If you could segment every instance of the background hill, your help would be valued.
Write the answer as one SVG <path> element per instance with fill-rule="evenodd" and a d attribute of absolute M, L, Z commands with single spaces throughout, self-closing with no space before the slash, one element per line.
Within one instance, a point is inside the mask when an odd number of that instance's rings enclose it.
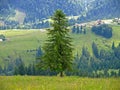
<path fill-rule="evenodd" d="M 120 6 L 119 8 L 120 1 L 118 0 L 73 0 L 75 1 L 71 0 L 19 0 L 21 1 L 15 0 L 0 0 L 0 23 L 1 29 L 12 28 L 42 28 L 49 27 L 49 22 L 46 22 L 45 19 L 48 19 L 56 9 L 60 9 L 64 11 L 67 16 L 71 16 L 72 18 L 73 19 L 69 22 L 77 23 L 75 22 L 82 22 L 99 19 L 108 18 L 120 17 Z M 75 16 L 78 16 L 76 19 Z M 2 27 L 3 26 L 5 27 Z"/>
<path fill-rule="evenodd" d="M 47 37 L 46 32 L 47 34 L 47 31 L 39 30 L 2 30 L 1 29 L 0 34 L 3 34 L 6 38 L 8 40 L 1 42 L 0 43 L 0 64 L 3 65 L 7 64 L 9 61 L 14 60 L 20 56 L 21 56 L 25 63 L 27 65 L 35 61 L 36 57 L 36 50 L 40 47 L 42 47 Z M 112 38 L 108 39 L 101 36 L 96 35 L 89 29 L 91 28 L 86 29 L 86 34 L 80 34 L 70 33 L 70 34 L 73 39 L 74 51 L 74 55 L 78 54 L 77 53 L 77 51 L 80 56 L 81 54 L 82 48 L 83 46 L 87 47 L 91 55 L 93 55 L 92 52 L 92 44 L 95 40 L 95 42 L 98 46 L 99 49 L 105 48 L 103 49 L 109 50 L 111 47 L 114 40 L 116 48 L 117 46 L 120 42 L 120 34 L 119 36 L 120 30 L 120 26 L 118 25 L 114 25 L 112 26 L 113 30 L 113 34 Z"/>

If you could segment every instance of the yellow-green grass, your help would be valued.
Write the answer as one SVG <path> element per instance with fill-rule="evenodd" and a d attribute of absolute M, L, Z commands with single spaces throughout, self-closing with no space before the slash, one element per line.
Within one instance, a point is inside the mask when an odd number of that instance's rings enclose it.
<path fill-rule="evenodd" d="M 53 76 L 55 77 L 36 76 L 0 76 L 0 90 L 120 90 L 120 84 L 119 86 L 120 80 L 120 78 L 88 78 L 74 77 L 76 76 L 70 77 L 62 77 L 64 78 L 57 77 Z"/>
<path fill-rule="evenodd" d="M 0 65 L 1 64 L 3 60 L 1 59 L 6 59 L 7 56 L 11 56 L 13 59 L 20 55 L 24 59 L 25 63 L 32 61 L 36 58 L 35 57 L 33 54 L 35 54 L 35 52 L 27 52 L 27 50 L 34 50 L 44 43 L 45 40 L 47 36 L 46 37 L 46 33 L 42 32 L 42 34 L 40 30 L 8 30 L 6 31 L 0 31 L 0 34 L 2 34 L 6 36 L 7 40 L 4 42 L 0 42 L 0 63 L 1 61 Z"/>
<path fill-rule="evenodd" d="M 79 53 L 82 51 L 80 51 L 83 46 L 87 47 L 90 52 L 92 52 L 92 46 L 91 46 L 94 41 L 97 45 L 98 45 L 99 49 L 110 49 L 114 40 L 115 44 L 116 47 L 120 42 L 120 26 L 112 26 L 113 30 L 113 34 L 112 38 L 108 39 L 105 38 L 101 36 L 96 35 L 93 33 L 92 33 L 90 29 L 87 30 L 87 34 L 83 35 L 85 34 L 73 34 L 71 35 L 73 39 L 74 42 L 73 42 L 75 49 L 75 51 L 79 51 Z"/>
<path fill-rule="evenodd" d="M 7 59 L 8 56 L 12 56 L 11 57 L 13 61 L 16 57 L 21 56 L 23 59 L 26 65 L 33 62 L 35 59 L 35 51 L 31 52 L 27 52 L 27 50 L 34 50 L 40 46 L 43 46 L 44 43 L 47 38 L 47 32 L 42 32 L 39 30 L 0 30 L 0 34 L 2 34 L 6 36 L 7 40 L 3 42 L 0 42 L 0 65 L 4 66 L 3 65 L 8 62 Z M 90 29 L 87 30 L 87 34 L 71 34 L 69 35 L 73 38 L 73 42 L 74 54 L 79 53 L 79 55 L 81 54 L 81 50 L 83 46 L 87 47 L 89 51 L 91 54 L 92 56 L 92 48 L 91 46 L 93 41 L 96 42 L 100 50 L 101 49 L 107 49 L 111 48 L 113 41 L 115 42 L 115 46 L 117 46 L 120 41 L 120 26 L 117 25 L 115 26 L 116 25 L 112 26 L 113 30 L 113 37 L 109 39 L 107 39 L 101 36 L 96 35 L 93 33 L 92 33 Z"/>

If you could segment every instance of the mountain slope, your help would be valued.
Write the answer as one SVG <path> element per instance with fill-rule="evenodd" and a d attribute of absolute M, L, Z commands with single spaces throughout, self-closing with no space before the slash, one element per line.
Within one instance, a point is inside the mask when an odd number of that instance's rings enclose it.
<path fill-rule="evenodd" d="M 9 6 L 9 10 L 11 8 L 20 10 L 26 13 L 27 17 L 26 16 L 26 21 L 34 21 L 37 17 L 37 19 L 48 18 L 50 17 L 48 16 L 51 16 L 53 12 L 57 9 L 61 9 L 68 15 L 76 15 L 80 14 L 82 10 L 81 11 L 81 6 L 78 4 L 74 4 L 68 0 L 64 1 L 66 0 L 19 0 L 21 1 L 15 0 L 8 0 L 8 1 L 6 0 L 6 2 L 5 1 L 0 3 L 5 3 L 2 7 L 5 7 L 7 10 Z"/>
<path fill-rule="evenodd" d="M 62 9 L 67 16 L 77 16 L 79 17 L 78 21 L 73 22 L 75 23 L 78 22 L 82 22 L 99 19 L 107 18 L 111 18 L 120 17 L 120 9 L 119 4 L 120 6 L 120 0 L 0 0 L 0 23 L 3 22 L 0 25 L 5 26 L 7 27 L 1 27 L 0 29 L 11 28 L 42 28 L 49 27 L 49 22 L 45 23 L 44 20 L 50 18 L 50 17 L 56 9 Z M 23 20 L 23 23 L 21 23 L 18 21 L 17 20 L 19 19 L 14 20 L 12 19 L 11 21 L 11 17 L 15 18 L 17 14 L 16 10 L 17 11 L 24 14 L 23 19 L 21 15 L 21 19 Z M 18 16 L 20 16 L 19 14 Z"/>
<path fill-rule="evenodd" d="M 46 32 L 43 32 L 39 30 L 6 30 L 2 30 L 1 32 L 0 30 L 0 34 L 2 34 L 6 36 L 7 40 L 3 42 L 0 42 L 0 64 L 3 65 L 12 60 L 14 60 L 18 57 L 21 56 L 25 63 L 27 65 L 32 62 L 35 61 L 36 52 L 36 48 L 37 50 L 40 45 L 42 47 L 47 37 Z M 83 34 L 70 34 L 73 39 L 73 43 L 75 50 L 74 48 L 74 53 L 75 55 L 78 51 L 79 55 L 83 46 L 86 46 L 91 53 L 90 53 L 92 56 L 92 48 L 91 46 L 94 41 L 98 45 L 99 49 L 103 49 L 103 48 L 107 50 L 107 49 L 111 48 L 113 41 L 115 42 L 115 46 L 117 46 L 119 44 L 120 40 L 120 34 L 119 36 L 120 31 L 120 27 L 119 25 L 117 26 L 112 26 L 113 30 L 113 37 L 109 39 L 107 39 L 103 37 L 96 35 L 93 33 L 92 33 L 90 29 L 87 30 L 85 35 Z"/>
<path fill-rule="evenodd" d="M 93 2 L 92 7 L 87 13 L 87 17 L 91 17 L 89 18 L 94 19 L 95 18 L 96 19 L 111 18 L 116 17 L 120 17 L 120 9 L 119 4 L 120 6 L 120 0 L 98 0 L 95 2 Z"/>

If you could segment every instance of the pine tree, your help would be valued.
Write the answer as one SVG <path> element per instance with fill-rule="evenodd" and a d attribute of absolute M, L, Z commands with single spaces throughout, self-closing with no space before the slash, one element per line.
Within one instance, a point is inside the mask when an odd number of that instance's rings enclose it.
<path fill-rule="evenodd" d="M 119 68 L 118 76 L 120 76 L 120 70 Z"/>
<path fill-rule="evenodd" d="M 40 58 L 43 54 L 41 47 L 39 47 L 36 52 L 36 58 Z"/>
<path fill-rule="evenodd" d="M 72 33 L 75 33 L 76 32 L 76 28 L 77 27 L 73 26 L 72 31 Z"/>
<path fill-rule="evenodd" d="M 80 32 L 79 26 L 77 26 L 76 31 L 77 29 L 76 33 L 79 34 Z"/>
<path fill-rule="evenodd" d="M 66 18 L 66 15 L 60 10 L 56 10 L 56 12 L 54 14 L 51 18 L 53 21 L 54 22 L 50 25 L 54 28 L 48 30 L 48 39 L 43 49 L 44 49 L 44 53 L 42 61 L 39 63 L 42 63 L 43 66 L 45 66 L 45 68 L 50 69 L 52 71 L 54 71 L 60 73 L 60 76 L 63 77 L 63 73 L 65 70 L 69 70 L 71 67 L 73 58 L 72 55 L 72 50 L 71 39 L 68 33 L 69 32 L 68 28 L 67 30 L 68 22 Z"/>
<path fill-rule="evenodd" d="M 19 73 L 18 67 L 15 67 L 14 70 L 14 75 L 18 75 Z"/>
<path fill-rule="evenodd" d="M 86 29 L 84 29 L 83 33 L 86 34 Z"/>
<path fill-rule="evenodd" d="M 3 72 L 1 65 L 0 67 L 0 74 L 2 74 L 2 70 Z"/>
<path fill-rule="evenodd" d="M 113 51 L 115 49 L 115 45 L 113 41 L 112 46 Z"/>
<path fill-rule="evenodd" d="M 92 45 L 93 54 L 94 54 L 97 59 L 99 57 L 98 48 L 95 42 L 93 42 Z"/>
<path fill-rule="evenodd" d="M 19 74 L 21 75 L 25 75 L 25 66 L 23 61 L 19 66 L 18 69 Z"/>

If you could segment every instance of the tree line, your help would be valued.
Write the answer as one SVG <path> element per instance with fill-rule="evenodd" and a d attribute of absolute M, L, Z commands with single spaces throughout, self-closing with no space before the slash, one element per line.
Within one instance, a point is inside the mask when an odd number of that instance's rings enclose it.
<path fill-rule="evenodd" d="M 82 34 L 86 34 L 86 27 L 81 26 L 83 25 L 79 26 L 75 26 L 75 24 L 72 28 L 72 33 L 80 34 L 84 33 Z"/>
<path fill-rule="evenodd" d="M 102 36 L 106 38 L 111 38 L 112 36 L 112 29 L 109 25 L 105 24 L 100 24 L 102 25 L 93 26 L 91 30 L 93 30 L 91 31 L 98 35 Z"/>
<path fill-rule="evenodd" d="M 115 77 L 120 76 L 120 43 L 119 45 L 115 47 L 114 41 L 112 44 L 110 49 L 109 50 L 99 49 L 97 44 L 94 41 L 91 46 L 92 48 L 93 55 L 88 51 L 87 47 L 84 46 L 82 49 L 81 55 L 78 54 L 80 53 L 75 54 L 72 66 L 72 69 L 70 71 L 66 70 L 65 69 L 64 74 L 69 75 L 73 75 L 85 77 L 85 76 L 90 77 Z M 27 66 L 25 65 L 23 59 L 22 61 L 22 57 L 19 57 L 14 60 L 14 62 L 10 62 L 7 67 L 5 65 L 3 69 L 0 65 L 0 75 L 51 75 L 56 75 L 60 73 L 57 71 L 52 71 L 49 69 L 42 69 L 42 67 L 39 67 L 37 66 L 40 61 L 40 59 L 39 60 L 37 59 L 42 57 L 43 53 L 42 49 L 40 46 L 36 52 L 36 61 L 32 63 Z"/>
<path fill-rule="evenodd" d="M 96 43 L 94 42 L 93 41 L 92 46 L 93 55 L 90 55 L 90 51 L 89 53 L 86 47 L 83 47 L 82 49 L 82 53 L 80 57 L 77 52 L 77 56 L 76 54 L 73 67 L 74 72 L 72 72 L 72 75 L 86 76 L 91 77 L 107 77 L 116 76 L 120 76 L 120 46 L 119 44 L 116 48 L 114 45 L 114 41 L 113 44 L 112 43 L 111 48 L 109 50 L 99 49 Z"/>

